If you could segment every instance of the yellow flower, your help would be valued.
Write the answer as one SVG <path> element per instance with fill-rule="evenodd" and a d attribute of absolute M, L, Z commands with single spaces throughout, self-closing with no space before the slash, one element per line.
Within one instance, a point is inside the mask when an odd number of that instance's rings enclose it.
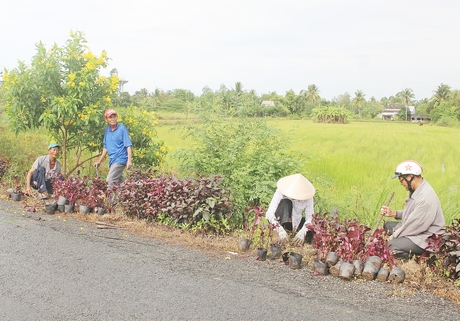
<path fill-rule="evenodd" d="M 75 73 L 70 73 L 68 76 L 71 81 L 73 81 L 75 79 L 76 75 Z"/>
<path fill-rule="evenodd" d="M 42 103 L 46 102 L 46 99 L 44 97 L 42 97 L 40 98 L 41 102 L 44 102 Z"/>

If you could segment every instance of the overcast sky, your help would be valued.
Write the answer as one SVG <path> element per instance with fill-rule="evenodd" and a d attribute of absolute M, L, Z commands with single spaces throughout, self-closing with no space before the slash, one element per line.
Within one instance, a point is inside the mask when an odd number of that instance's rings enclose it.
<path fill-rule="evenodd" d="M 352 95 L 358 90 L 363 90 L 366 99 L 388 97 L 406 88 L 412 88 L 416 99 L 429 98 L 441 83 L 448 84 L 454 89 L 460 89 L 460 1 L 454 0 L 425 1 L 421 0 L 345 0 L 339 1 L 317 0 L 125 0 L 81 0 L 77 1 L 55 0 L 0 0 L 0 68 L 11 69 L 17 67 L 19 59 L 29 64 L 35 52 L 35 44 L 41 41 L 49 48 L 55 43 L 61 47 L 69 37 L 69 30 L 79 30 L 84 32 L 90 48 L 96 55 L 105 49 L 111 59 L 109 68 L 102 72 L 107 75 L 112 68 L 117 68 L 120 77 L 129 81 L 123 88 L 131 94 L 145 87 L 150 93 L 157 88 L 165 90 L 188 89 L 200 96 L 205 85 L 217 91 L 222 83 L 233 89 L 236 82 L 241 82 L 246 90 L 254 90 L 259 94 L 275 91 L 283 96 L 290 89 L 298 93 L 312 83 L 319 87 L 321 97 L 330 99 L 346 92 Z"/>

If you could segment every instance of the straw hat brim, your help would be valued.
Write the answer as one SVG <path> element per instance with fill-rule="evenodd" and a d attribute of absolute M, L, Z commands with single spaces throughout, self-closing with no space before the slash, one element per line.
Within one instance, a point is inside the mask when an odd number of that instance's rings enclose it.
<path fill-rule="evenodd" d="M 316 191 L 312 183 L 301 174 L 294 174 L 289 176 L 284 177 L 278 180 L 277 185 L 278 190 L 284 195 L 290 198 L 298 200 L 307 200 L 313 197 Z"/>

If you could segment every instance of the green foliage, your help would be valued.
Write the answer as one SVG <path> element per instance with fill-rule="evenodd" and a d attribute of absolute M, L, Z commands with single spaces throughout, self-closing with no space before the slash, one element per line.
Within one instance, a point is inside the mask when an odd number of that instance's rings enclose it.
<path fill-rule="evenodd" d="M 438 105 L 431 110 L 430 115 L 431 121 L 439 125 L 446 125 L 446 121 L 448 123 L 452 123 L 452 120 L 458 120 L 458 114 L 459 108 L 458 106 L 454 106 L 452 102 L 443 100 L 441 101 L 440 101 Z"/>
<path fill-rule="evenodd" d="M 283 136 L 279 130 L 269 126 L 263 120 L 235 119 L 218 119 L 205 117 L 200 125 L 190 125 L 185 127 L 185 137 L 191 137 L 195 143 L 188 148 L 179 149 L 174 156 L 181 161 L 180 168 L 185 173 L 193 173 L 205 175 L 217 174 L 222 176 L 225 185 L 232 189 L 234 198 L 241 206 L 268 203 L 273 194 L 276 181 L 281 177 L 291 174 L 299 166 L 299 162 L 286 152 L 289 140 Z"/>
<path fill-rule="evenodd" d="M 348 110 L 341 106 L 329 106 L 327 107 L 321 107 L 313 109 L 311 115 L 312 119 L 316 122 L 331 123 L 342 123 L 342 124 L 346 123 L 351 114 Z"/>
<path fill-rule="evenodd" d="M 133 152 L 133 163 L 140 165 L 144 164 L 150 167 L 157 166 L 161 166 L 164 159 L 167 153 L 167 148 L 162 141 L 159 141 L 155 127 L 159 123 L 154 113 L 132 106 L 124 109 L 122 107 L 119 111 L 120 115 L 119 122 L 124 124 L 128 130 L 133 144 L 132 148 Z"/>
<path fill-rule="evenodd" d="M 118 87 L 118 77 L 114 76 L 106 77 L 100 75 L 100 70 L 106 67 L 109 59 L 105 51 L 96 57 L 85 44 L 86 40 L 82 32 L 70 32 L 70 38 L 63 47 L 54 46 L 49 50 L 41 43 L 37 44 L 37 52 L 29 66 L 20 61 L 17 68 L 9 71 L 5 70 L 3 77 L 4 82 L 3 91 L 6 104 L 6 110 L 11 126 L 16 133 L 39 127 L 45 128 L 54 140 L 58 140 L 62 146 L 63 162 L 63 173 L 70 174 L 75 168 L 67 172 L 67 151 L 75 149 L 79 159 L 84 149 L 93 152 L 101 149 L 104 120 L 102 115 L 105 109 L 112 106 L 111 100 Z"/>

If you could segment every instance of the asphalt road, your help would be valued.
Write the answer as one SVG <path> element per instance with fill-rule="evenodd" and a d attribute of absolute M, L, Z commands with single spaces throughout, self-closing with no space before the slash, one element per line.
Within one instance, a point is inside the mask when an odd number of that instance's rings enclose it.
<path fill-rule="evenodd" d="M 392 285 L 375 282 L 343 281 L 332 276 L 314 277 L 308 267 L 293 271 L 280 262 L 268 261 L 264 262 L 256 261 L 254 257 L 229 254 L 215 256 L 178 246 L 167 245 L 153 239 L 138 238 L 123 230 L 99 230 L 93 225 L 59 215 L 50 216 L 43 213 L 24 213 L 18 203 L 0 200 L 0 320 L 228 320 L 460 320 L 460 309 L 455 303 L 420 292 L 407 296 L 392 295 L 398 291 Z"/>

